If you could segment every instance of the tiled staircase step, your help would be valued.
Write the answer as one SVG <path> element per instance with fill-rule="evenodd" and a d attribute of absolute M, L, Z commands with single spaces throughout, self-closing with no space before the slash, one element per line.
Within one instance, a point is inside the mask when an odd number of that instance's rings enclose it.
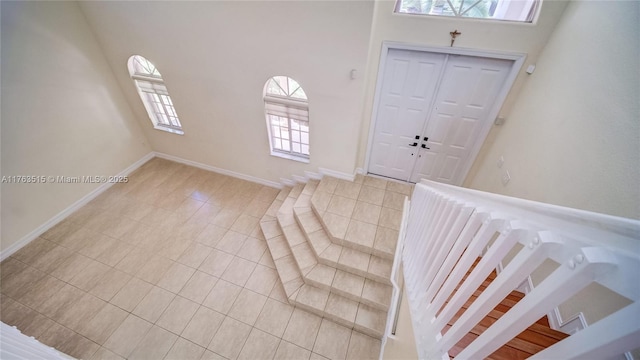
<path fill-rule="evenodd" d="M 325 176 L 317 186 L 311 198 L 311 207 L 332 241 L 337 244 L 388 259 L 393 259 L 401 218 L 404 198 L 410 195 L 413 186 L 366 176 L 358 176 L 354 182 L 347 181 Z"/>
<path fill-rule="evenodd" d="M 347 272 L 390 285 L 390 275 L 392 264 L 392 259 L 383 258 L 355 249 L 350 248 L 331 242 L 315 213 L 311 210 L 308 198 L 299 197 L 293 205 L 294 218 L 297 222 L 305 237 L 309 242 L 319 262 L 328 266 L 332 266 Z M 315 189 L 318 185 L 314 183 L 310 183 L 304 188 L 301 194 L 306 194 L 315 193 Z M 285 207 L 281 208 L 281 212 L 283 216 L 287 213 L 286 222 L 290 223 L 291 219 L 288 215 L 289 210 L 288 205 L 285 211 Z"/>
<path fill-rule="evenodd" d="M 360 302 L 377 309 L 386 311 L 388 309 L 392 290 L 388 278 L 383 278 L 383 283 L 365 277 L 359 274 L 353 274 L 358 269 L 348 266 L 341 267 L 345 270 L 338 270 L 335 265 L 327 265 L 318 262 L 316 253 L 311 247 L 303 231 L 296 222 L 290 223 L 287 212 L 293 212 L 290 207 L 292 196 L 284 202 L 278 214 L 278 218 L 284 237 L 301 272 L 304 282 L 311 285 L 341 295 L 354 301 Z M 275 256 L 279 256 L 283 252 L 279 249 L 282 242 L 279 238 L 275 240 L 267 239 L 274 244 Z M 299 199 L 294 204 L 299 204 Z M 306 186 L 313 186 L 312 183 Z"/>
<path fill-rule="evenodd" d="M 391 283 L 389 279 L 393 262 L 393 255 L 398 236 L 398 231 L 381 227 L 378 228 L 378 234 L 376 243 L 381 250 L 384 246 L 385 251 L 381 252 L 371 247 L 358 249 L 340 244 L 329 236 L 315 212 L 311 210 L 309 197 L 299 197 L 293 205 L 294 216 L 317 257 L 319 263 L 338 268 L 366 278 L 387 284 Z M 301 194 L 305 195 L 311 194 L 312 199 L 322 181 L 306 185 Z M 291 222 L 291 217 L 287 215 L 286 220 L 287 224 Z M 288 215 L 290 202 L 284 211 Z M 374 243 L 373 234 L 369 242 Z"/>
<path fill-rule="evenodd" d="M 292 253 L 288 246 L 280 228 L 275 219 L 265 214 L 261 220 L 260 226 L 267 241 L 267 246 L 273 258 L 276 269 L 284 288 L 287 298 L 290 298 L 305 283 Z"/>
<path fill-rule="evenodd" d="M 297 225 L 294 223 L 282 228 L 285 238 L 303 275 L 306 275 L 314 267 L 318 264 L 314 254 L 304 236 Z"/>
<path fill-rule="evenodd" d="M 270 216 L 275 218 L 277 215 L 277 213 L 285 199 L 287 198 L 292 188 L 290 187 L 284 187 L 279 193 L 275 200 L 272 203 L 267 210 L 265 214 L 266 215 Z"/>
<path fill-rule="evenodd" d="M 380 306 L 384 293 L 373 290 L 370 294 L 364 286 L 363 291 L 367 298 L 360 303 L 330 290 L 334 275 L 340 270 L 326 268 L 315 261 L 315 257 L 300 229 L 295 233 L 297 225 L 295 221 L 287 226 L 285 231 L 291 235 L 293 247 L 291 247 L 276 217 L 267 214 L 260 220 L 260 227 L 266 239 L 269 250 L 272 255 L 279 276 L 284 286 L 285 293 L 291 304 L 373 337 L 382 338 L 385 325 L 388 305 L 383 310 L 370 305 L 367 301 L 373 301 L 372 305 Z M 316 277 L 316 283 L 305 284 L 305 278 L 300 269 L 301 264 L 306 273 Z M 281 194 L 290 190 L 302 195 L 302 189 L 285 189 Z M 331 282 L 327 288 L 327 274 L 331 276 Z M 384 286 L 371 282 L 371 286 Z M 286 200 L 279 199 L 282 203 L 284 205 Z M 282 213 L 277 214 L 282 217 Z M 320 286 L 315 284 L 325 284 Z"/>
<path fill-rule="evenodd" d="M 298 223 L 302 232 L 308 241 L 319 262 L 325 265 L 334 267 L 363 277 L 369 279 L 387 284 L 390 284 L 390 277 L 392 264 L 392 260 L 367 253 L 337 244 L 331 241 L 324 228 L 313 231 L 317 226 L 309 224 L 312 222 L 304 217 L 316 216 L 309 209 L 305 210 L 300 208 L 294 208 L 295 219 L 298 219 Z"/>
<path fill-rule="evenodd" d="M 319 262 L 325 265 L 337 268 L 365 278 L 386 284 L 390 284 L 390 277 L 392 262 L 392 258 L 381 257 L 376 254 L 370 254 L 371 248 L 367 252 L 336 244 L 327 234 L 316 214 L 312 211 L 308 197 L 300 197 L 293 202 L 289 196 L 279 211 L 278 220 L 287 227 L 296 219 L 305 237 L 308 241 Z M 302 196 L 306 194 L 315 193 L 316 184 L 312 183 L 307 185 L 301 192 Z M 397 240 L 397 232 L 388 234 L 390 242 L 394 247 Z M 294 219 L 289 215 L 291 206 L 293 206 Z M 380 227 L 380 231 L 388 230 Z"/>
<path fill-rule="evenodd" d="M 327 318 L 337 323 L 376 338 L 381 338 L 384 332 L 386 320 L 386 311 L 382 311 L 351 300 L 329 291 L 305 284 L 297 291 L 292 300 L 295 305 L 305 310 L 313 313 L 319 316 Z"/>

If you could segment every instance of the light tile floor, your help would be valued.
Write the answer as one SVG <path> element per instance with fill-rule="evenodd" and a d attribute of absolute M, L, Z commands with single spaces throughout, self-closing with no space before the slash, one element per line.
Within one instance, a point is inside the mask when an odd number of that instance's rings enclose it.
<path fill-rule="evenodd" d="M 324 359 L 357 359 L 378 358 L 379 341 L 289 305 L 263 236 L 258 228 L 258 219 L 268 210 L 279 191 L 275 189 L 159 159 L 153 159 L 131 175 L 128 183 L 114 186 L 3 262 L 0 271 L 0 317 L 3 322 L 15 326 L 24 333 L 77 358 L 90 359 Z"/>

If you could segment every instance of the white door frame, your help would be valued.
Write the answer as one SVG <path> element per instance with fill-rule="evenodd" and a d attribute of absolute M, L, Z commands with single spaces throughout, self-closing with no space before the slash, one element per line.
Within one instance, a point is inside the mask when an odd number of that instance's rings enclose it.
<path fill-rule="evenodd" d="M 374 100 L 369 129 L 369 133 L 364 168 L 364 174 L 368 173 L 371 150 L 372 149 L 382 85 L 387 56 L 390 49 L 405 50 L 480 57 L 510 60 L 514 61 L 513 65 L 506 78 L 503 87 L 498 94 L 493 106 L 490 110 L 488 116 L 489 119 L 495 119 L 501 108 L 526 59 L 526 54 L 520 53 L 484 50 L 464 48 L 442 47 L 387 41 L 383 41 L 382 46 L 376 83 Z M 463 175 L 459 184 L 454 184 L 460 186 L 464 182 L 493 124 L 493 121 L 486 121 L 480 131 L 479 138 L 482 141 L 476 141 L 470 152 L 470 159 L 463 169 Z"/>

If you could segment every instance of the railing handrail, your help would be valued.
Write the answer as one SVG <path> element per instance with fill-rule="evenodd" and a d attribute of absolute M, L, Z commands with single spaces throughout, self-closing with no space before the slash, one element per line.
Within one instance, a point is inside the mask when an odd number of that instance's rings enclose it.
<path fill-rule="evenodd" d="M 392 292 L 389 310 L 387 316 L 385 331 L 383 339 L 381 343 L 381 347 L 379 355 L 379 360 L 383 359 L 386 342 L 388 338 L 395 338 L 395 332 L 399 315 L 399 309 L 402 292 L 402 288 L 400 269 L 400 265 L 402 262 L 402 252 L 406 232 L 407 222 L 410 205 L 410 200 L 405 196 L 403 204 L 403 215 L 401 223 L 394 256 L 394 260 L 391 271 L 390 279 L 392 287 Z"/>
<path fill-rule="evenodd" d="M 550 226 L 558 229 L 565 228 L 560 231 L 569 234 L 583 236 L 585 241 L 595 246 L 601 246 L 627 252 L 627 256 L 631 256 L 640 259 L 640 220 L 626 218 L 567 207 L 497 194 L 435 182 L 422 179 L 421 183 L 433 189 L 439 190 L 449 194 L 457 195 L 480 206 L 486 207 L 524 219 L 534 224 L 538 224 L 542 227 Z M 601 236 L 606 236 L 606 241 L 602 242 L 588 241 Z"/>
<path fill-rule="evenodd" d="M 543 316 L 570 299 L 592 283 L 598 283 L 632 301 L 635 313 L 640 299 L 640 285 L 637 281 L 637 274 L 640 269 L 640 221 L 500 195 L 423 180 L 414 188 L 402 260 L 410 310 L 419 354 L 424 358 L 448 357 L 448 352 L 480 321 L 528 276 L 550 259 L 558 264 L 545 278 L 539 281 L 522 300 L 504 314 L 456 355 L 464 358 L 484 358 Z M 640 325 L 634 323 L 626 330 L 614 329 L 600 336 L 598 350 L 613 355 L 618 350 L 607 346 L 608 342 L 624 344 L 624 352 L 632 348 L 629 341 L 638 340 Z M 460 316 L 453 317 L 495 268 L 503 269 Z M 593 329 L 572 334 L 572 342 L 589 342 Z M 562 354 L 562 346 L 552 347 L 545 354 Z M 624 307 L 613 312 L 618 314 Z"/>

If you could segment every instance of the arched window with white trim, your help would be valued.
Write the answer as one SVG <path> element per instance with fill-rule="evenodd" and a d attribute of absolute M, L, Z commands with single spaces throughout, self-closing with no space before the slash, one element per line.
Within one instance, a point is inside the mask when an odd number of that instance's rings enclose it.
<path fill-rule="evenodd" d="M 181 124 L 170 96 L 159 71 L 149 60 L 139 55 L 134 55 L 129 58 L 128 65 L 129 73 L 135 84 L 141 99 L 146 109 L 154 127 L 156 129 L 178 134 L 184 134 Z"/>
<path fill-rule="evenodd" d="M 298 82 L 288 76 L 274 76 L 266 82 L 264 90 L 264 98 L 266 118 L 272 155 L 305 162 L 309 160 L 309 116 L 307 96 Z"/>

